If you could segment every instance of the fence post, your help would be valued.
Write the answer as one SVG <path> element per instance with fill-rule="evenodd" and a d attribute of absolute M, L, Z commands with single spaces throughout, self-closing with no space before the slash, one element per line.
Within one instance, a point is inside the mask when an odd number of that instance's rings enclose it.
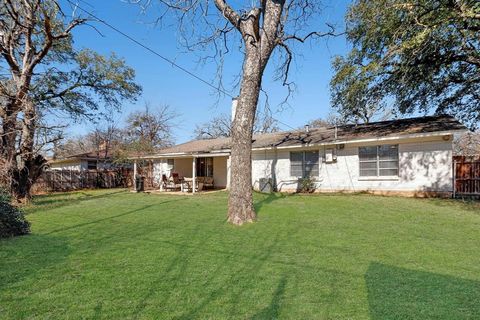
<path fill-rule="evenodd" d="M 456 160 L 454 160 L 453 165 L 453 178 L 452 176 L 453 182 L 453 199 L 457 198 L 456 197 L 456 166 L 457 168 L 456 164 L 457 164 Z"/>

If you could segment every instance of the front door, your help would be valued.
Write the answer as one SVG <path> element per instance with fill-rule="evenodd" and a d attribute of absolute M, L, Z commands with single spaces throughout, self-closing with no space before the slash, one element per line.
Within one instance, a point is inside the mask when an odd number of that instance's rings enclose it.
<path fill-rule="evenodd" d="M 213 158 L 211 157 L 204 157 L 200 158 L 196 158 L 196 176 L 201 177 L 213 177 Z"/>

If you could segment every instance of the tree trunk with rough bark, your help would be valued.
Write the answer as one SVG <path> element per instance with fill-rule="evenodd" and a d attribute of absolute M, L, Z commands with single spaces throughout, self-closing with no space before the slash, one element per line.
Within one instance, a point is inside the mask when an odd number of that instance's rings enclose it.
<path fill-rule="evenodd" d="M 253 129 L 264 70 L 274 49 L 279 43 L 278 35 L 285 0 L 263 0 L 260 7 L 253 8 L 248 12 L 241 15 L 237 12 L 223 0 L 215 0 L 215 4 L 224 17 L 240 32 L 245 45 L 245 53 L 240 94 L 232 127 L 231 138 L 231 178 L 228 211 L 228 221 L 236 225 L 252 222 L 256 219 L 256 215 L 253 203 L 252 184 L 252 167 L 251 162 Z"/>
<path fill-rule="evenodd" d="M 260 60 L 257 52 L 247 53 L 244 68 L 240 95 L 232 127 L 231 137 L 232 141 L 231 154 L 231 176 L 230 193 L 228 209 L 228 221 L 237 225 L 241 225 L 246 222 L 252 222 L 257 218 L 253 204 L 251 153 L 254 120 L 258 101 L 262 78 Z"/>
<path fill-rule="evenodd" d="M 256 215 L 253 203 L 252 184 L 252 166 L 251 162 L 253 129 L 258 101 L 261 88 L 262 79 L 265 68 L 275 47 L 278 43 L 278 31 L 285 1 L 276 1 L 270 0 L 262 2 L 262 8 L 254 8 L 242 17 L 237 13 L 222 0 L 216 0 L 216 5 L 223 14 L 240 32 L 245 44 L 245 53 L 240 94 L 232 127 L 231 137 L 232 141 L 231 154 L 231 178 L 228 211 L 228 221 L 236 225 L 252 222 L 256 219 Z"/>

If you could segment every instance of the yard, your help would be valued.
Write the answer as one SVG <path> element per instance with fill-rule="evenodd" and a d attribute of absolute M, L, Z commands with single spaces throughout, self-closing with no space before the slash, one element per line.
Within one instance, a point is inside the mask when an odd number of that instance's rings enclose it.
<path fill-rule="evenodd" d="M 0 241 L 0 319 L 28 318 L 193 319 L 480 319 L 480 208 L 476 205 L 447 200 L 391 198 L 360 195 L 283 196 L 256 194 L 259 222 L 242 227 L 234 227 L 225 223 L 226 192 L 189 196 L 135 194 L 122 190 L 104 190 L 40 196 L 28 210 L 28 218 L 32 223 L 32 235 Z"/>

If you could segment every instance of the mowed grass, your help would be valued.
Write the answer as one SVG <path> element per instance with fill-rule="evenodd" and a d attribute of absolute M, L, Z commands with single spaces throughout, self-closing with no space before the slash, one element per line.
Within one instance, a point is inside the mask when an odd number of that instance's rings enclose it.
<path fill-rule="evenodd" d="M 254 195 L 259 222 L 241 227 L 234 227 L 225 222 L 227 194 L 222 192 L 207 195 L 185 196 L 136 194 L 121 190 L 79 192 L 38 197 L 28 211 L 33 230 L 32 235 L 0 241 L 0 319 L 270 319 L 480 319 L 480 210 L 478 205 L 449 200 L 415 199 L 361 195 Z"/>

